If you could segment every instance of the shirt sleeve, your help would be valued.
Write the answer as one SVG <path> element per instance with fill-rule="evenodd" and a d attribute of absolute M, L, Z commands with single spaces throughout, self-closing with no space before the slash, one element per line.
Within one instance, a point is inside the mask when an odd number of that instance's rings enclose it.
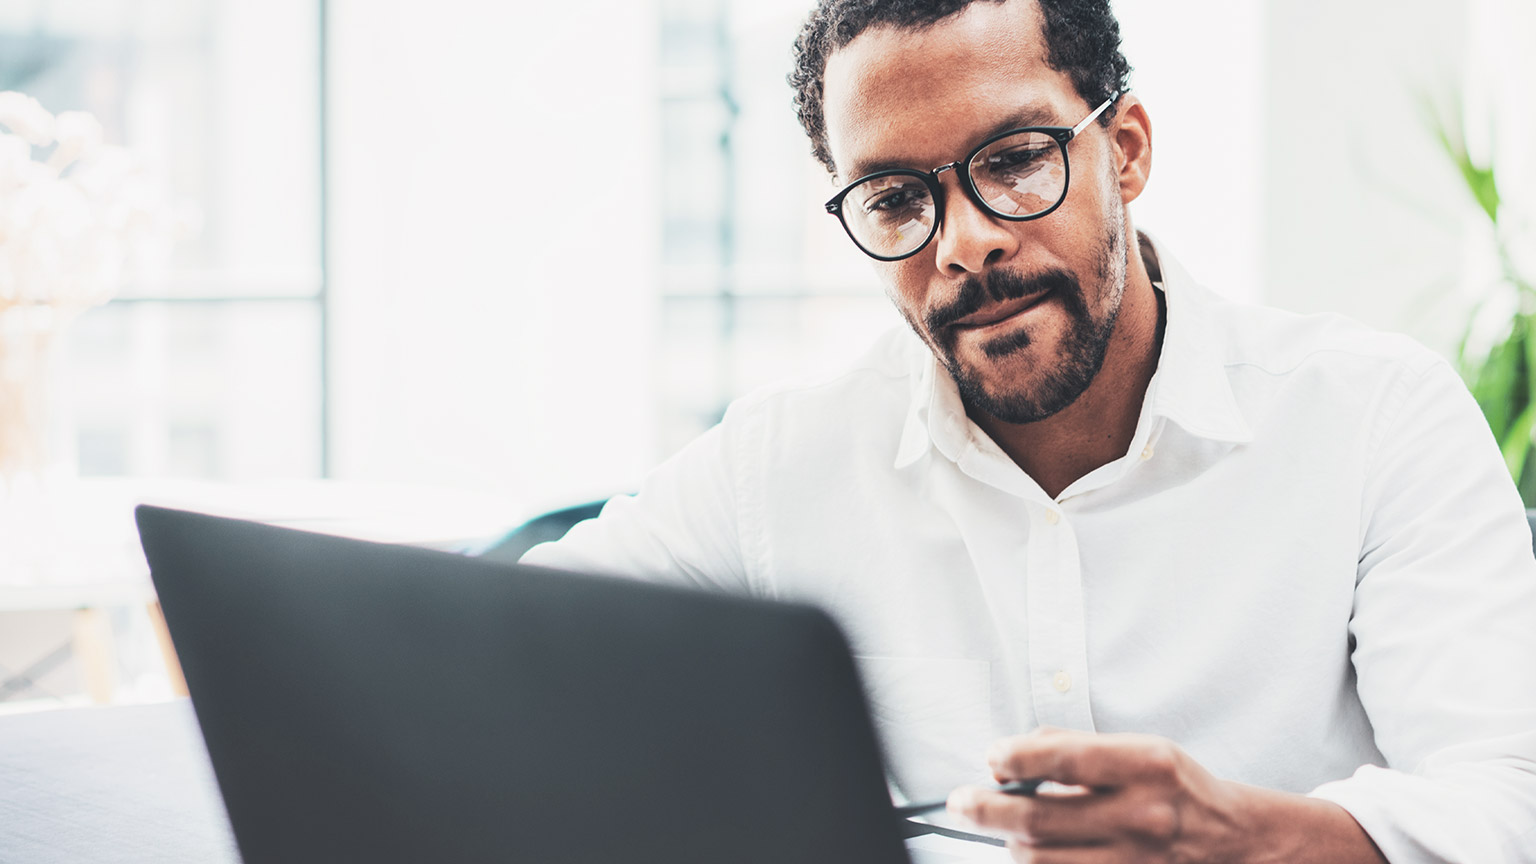
<path fill-rule="evenodd" d="M 599 517 L 577 524 L 560 540 L 535 546 L 522 557 L 521 563 L 573 571 L 641 578 L 666 583 L 748 593 L 747 574 L 739 539 L 740 512 L 736 466 L 730 452 L 732 443 L 742 432 L 730 413 L 725 420 L 648 474 L 637 495 L 615 497 L 604 506 Z"/>
<path fill-rule="evenodd" d="M 1350 632 L 1359 694 L 1388 767 L 1363 766 L 1352 777 L 1320 786 L 1310 794 L 1344 806 L 1392 862 L 1536 862 L 1536 563 L 1524 509 L 1485 421 L 1463 383 L 1445 363 L 1399 381 L 1394 401 L 1400 406 L 1379 434 L 1364 483 L 1361 552 Z"/>

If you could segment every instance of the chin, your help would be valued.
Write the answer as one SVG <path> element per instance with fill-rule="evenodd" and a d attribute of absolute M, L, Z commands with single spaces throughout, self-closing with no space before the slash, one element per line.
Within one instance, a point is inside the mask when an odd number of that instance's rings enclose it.
<path fill-rule="evenodd" d="M 968 409 L 977 410 L 1004 422 L 1018 424 L 1037 422 L 1053 416 L 1073 404 L 1091 384 L 1098 370 L 1098 364 L 1080 361 L 1092 358 L 1054 358 L 1049 368 L 1043 369 L 1036 359 L 1018 352 L 1002 358 L 987 358 L 978 364 L 946 363 Z"/>

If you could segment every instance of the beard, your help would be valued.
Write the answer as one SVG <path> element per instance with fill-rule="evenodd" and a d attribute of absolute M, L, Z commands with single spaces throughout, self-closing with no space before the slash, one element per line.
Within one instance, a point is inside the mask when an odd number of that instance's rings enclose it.
<path fill-rule="evenodd" d="M 1079 399 L 1101 369 L 1117 321 L 1125 286 L 1128 265 L 1124 210 L 1115 207 L 1095 250 L 1094 285 L 1088 286 L 1093 296 L 1108 306 L 1101 318 L 1095 318 L 1084 289 L 1075 274 L 1055 268 L 1026 278 L 1012 271 L 996 270 L 986 274 L 985 281 L 974 277 L 965 281 L 954 301 L 925 315 L 922 329 L 909 317 L 909 322 L 920 335 L 931 334 L 930 347 L 951 375 L 968 410 L 978 410 L 1006 423 L 1031 423 L 1053 416 Z M 1001 302 L 1043 292 L 1052 292 L 1067 315 L 1067 327 L 1055 357 L 1035 364 L 1033 381 L 999 377 L 996 367 L 989 371 L 961 361 L 954 350 L 958 334 L 950 325 L 993 302 Z M 1028 327 L 984 342 L 980 347 L 987 361 L 1001 361 L 1025 351 L 1037 339 Z"/>

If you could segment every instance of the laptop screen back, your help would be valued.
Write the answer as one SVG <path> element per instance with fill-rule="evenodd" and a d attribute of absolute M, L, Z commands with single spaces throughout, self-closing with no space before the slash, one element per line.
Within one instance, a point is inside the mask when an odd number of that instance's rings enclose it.
<path fill-rule="evenodd" d="M 860 684 L 843 637 L 827 615 L 813 609 L 489 562 L 411 548 L 373 544 L 152 507 L 139 508 L 140 534 L 240 848 L 246 862 L 291 861 L 765 862 L 906 862 Z"/>

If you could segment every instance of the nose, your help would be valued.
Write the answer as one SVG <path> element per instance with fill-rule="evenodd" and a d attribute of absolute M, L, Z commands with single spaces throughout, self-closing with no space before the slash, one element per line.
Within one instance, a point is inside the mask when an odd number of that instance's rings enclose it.
<path fill-rule="evenodd" d="M 936 247 L 936 265 L 941 272 L 951 276 L 978 275 L 987 268 L 1013 257 L 1019 251 L 1019 241 L 1008 222 L 994 217 L 979 207 L 965 191 L 956 171 L 946 171 L 938 177 L 945 190 L 944 211 L 938 233 L 934 240 Z"/>

